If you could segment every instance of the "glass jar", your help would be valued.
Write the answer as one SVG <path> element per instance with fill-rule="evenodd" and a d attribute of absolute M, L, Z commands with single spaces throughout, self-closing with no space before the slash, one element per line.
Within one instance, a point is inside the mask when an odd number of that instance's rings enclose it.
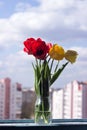
<path fill-rule="evenodd" d="M 48 97 L 50 96 L 45 97 L 37 96 L 37 97 L 35 105 L 35 123 L 42 124 L 46 124 L 51 123 L 51 98 Z"/>

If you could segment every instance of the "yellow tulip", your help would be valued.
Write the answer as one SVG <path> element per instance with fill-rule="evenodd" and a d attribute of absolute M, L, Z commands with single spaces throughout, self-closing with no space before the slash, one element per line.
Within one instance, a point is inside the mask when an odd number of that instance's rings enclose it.
<path fill-rule="evenodd" d="M 52 59 L 58 60 L 62 60 L 64 57 L 64 55 L 65 53 L 63 48 L 57 44 L 54 44 L 51 49 L 50 48 L 49 54 Z"/>
<path fill-rule="evenodd" d="M 65 59 L 72 63 L 74 63 L 76 60 L 78 53 L 76 51 L 72 50 L 67 50 L 67 52 L 65 54 Z"/>

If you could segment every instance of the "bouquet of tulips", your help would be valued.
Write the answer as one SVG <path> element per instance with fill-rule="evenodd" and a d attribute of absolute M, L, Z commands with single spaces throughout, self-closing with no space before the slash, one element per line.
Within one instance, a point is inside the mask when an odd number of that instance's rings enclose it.
<path fill-rule="evenodd" d="M 77 53 L 75 50 L 69 50 L 65 51 L 63 47 L 57 44 L 47 43 L 40 38 L 34 39 L 36 38 L 28 38 L 23 42 L 24 44 L 24 50 L 28 55 L 32 55 L 36 58 L 35 59 L 36 64 L 32 63 L 34 71 L 35 77 L 35 83 L 34 81 L 35 90 L 37 97 L 39 96 L 42 100 L 38 106 L 37 104 L 35 111 L 36 109 L 35 116 L 37 122 L 41 116 L 41 118 L 43 118 L 45 123 L 48 123 L 48 118 L 50 113 L 49 112 L 49 102 L 47 98 L 49 95 L 49 88 L 58 78 L 61 73 L 68 64 L 69 62 L 73 64 L 76 60 L 78 54 Z M 64 59 L 67 61 L 61 66 L 60 68 L 59 66 L 59 62 Z M 56 64 L 55 67 L 53 67 L 54 63 Z"/>

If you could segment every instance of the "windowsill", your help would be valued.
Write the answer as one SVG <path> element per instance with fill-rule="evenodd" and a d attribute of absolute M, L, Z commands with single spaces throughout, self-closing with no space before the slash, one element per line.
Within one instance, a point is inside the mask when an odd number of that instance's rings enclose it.
<path fill-rule="evenodd" d="M 52 123 L 43 125 L 44 124 L 38 125 L 40 124 L 36 124 L 35 125 L 34 120 L 29 120 L 31 119 L 27 120 L 29 119 L 23 119 L 21 120 L 0 120 L 0 126 L 24 126 L 22 127 L 27 126 L 33 126 L 31 127 L 35 126 L 33 127 L 38 126 L 63 126 L 64 125 L 65 126 L 70 125 L 74 126 L 75 125 L 87 125 L 87 119 L 54 119 L 53 118 Z"/>

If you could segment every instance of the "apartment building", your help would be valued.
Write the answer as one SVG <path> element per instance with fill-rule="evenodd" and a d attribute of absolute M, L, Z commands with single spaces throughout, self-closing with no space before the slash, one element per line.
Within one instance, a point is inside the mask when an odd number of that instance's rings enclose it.
<path fill-rule="evenodd" d="M 31 119 L 32 118 L 33 120 L 34 116 L 34 110 L 35 106 L 36 96 L 35 92 L 33 88 L 32 89 L 30 88 L 23 88 L 22 91 L 22 113 L 21 118 L 24 119 Z"/>
<path fill-rule="evenodd" d="M 53 118 L 57 119 L 58 118 L 72 119 L 77 118 L 75 119 L 83 118 L 87 118 L 87 83 L 81 82 L 79 82 L 75 80 L 69 83 L 63 88 L 59 90 L 55 90 L 53 93 Z"/>
<path fill-rule="evenodd" d="M 59 118 L 63 118 L 63 89 L 56 89 L 58 90 L 53 90 L 52 95 L 52 118 L 57 119 L 55 118 L 61 119 Z"/>
<path fill-rule="evenodd" d="M 28 103 L 33 102 L 31 101 L 36 99 L 36 95 L 34 89 L 30 88 L 23 88 L 22 91 L 22 102 L 30 102 Z"/>
<path fill-rule="evenodd" d="M 9 109 L 10 101 L 10 89 L 11 85 L 9 84 L 11 84 L 11 80 L 8 78 L 4 78 L 6 79 L 0 79 L 0 119 L 9 119 L 9 115 L 10 107 Z"/>
<path fill-rule="evenodd" d="M 21 84 L 17 83 L 12 83 L 10 78 L 2 78 L 4 79 L 0 79 L 0 119 L 19 119 L 20 117 L 21 111 L 22 97 Z"/>
<path fill-rule="evenodd" d="M 11 85 L 10 94 L 10 119 L 20 119 L 21 118 L 21 114 L 22 100 L 22 91 L 21 84 L 19 83 L 15 83 Z"/>

